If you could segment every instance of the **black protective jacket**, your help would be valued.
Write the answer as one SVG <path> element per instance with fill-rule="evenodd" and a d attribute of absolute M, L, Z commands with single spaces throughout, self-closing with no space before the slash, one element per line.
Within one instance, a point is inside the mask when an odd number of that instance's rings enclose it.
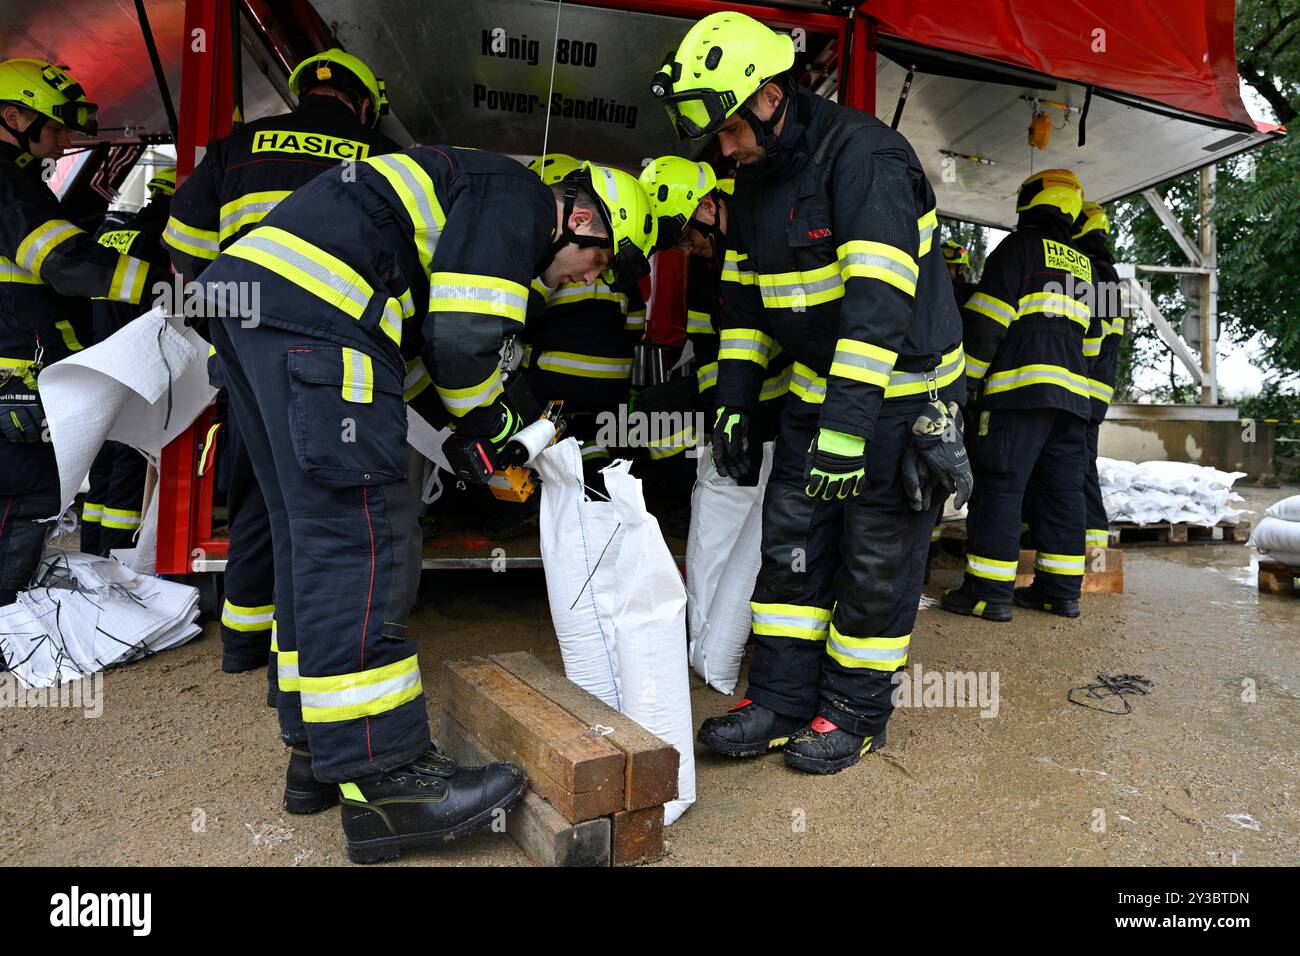
<path fill-rule="evenodd" d="M 147 261 L 159 275 L 165 275 L 170 267 L 168 253 L 162 242 L 162 235 L 168 220 L 171 197 L 159 194 L 149 201 L 141 210 L 124 221 L 100 232 L 97 237 L 100 244 L 116 251 Z M 93 341 L 101 342 L 141 314 L 142 308 L 108 300 L 96 300 L 93 304 Z"/>
<path fill-rule="evenodd" d="M 791 93 L 778 148 L 760 168 L 741 167 L 730 208 L 720 328 L 718 404 L 753 408 L 777 345 L 793 360 L 790 390 L 804 402 L 821 405 L 820 426 L 871 439 L 878 415 L 914 414 L 933 390 L 958 403 L 965 399 L 960 322 L 943 260 L 935 244 L 936 197 L 907 139 L 872 116 L 828 102 L 801 88 Z"/>
<path fill-rule="evenodd" d="M 1091 408 L 1091 421 L 1098 423 L 1103 421 L 1113 396 L 1121 341 L 1125 331 L 1125 322 L 1120 295 L 1120 281 L 1103 231 L 1095 230 L 1075 240 L 1076 246 L 1090 258 L 1093 270 L 1096 299 L 1093 304 L 1093 322 L 1084 343 Z"/>

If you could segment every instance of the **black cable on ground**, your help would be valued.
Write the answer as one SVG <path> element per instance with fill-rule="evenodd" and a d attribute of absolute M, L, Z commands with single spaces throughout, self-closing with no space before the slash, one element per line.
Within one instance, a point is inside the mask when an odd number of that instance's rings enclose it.
<path fill-rule="evenodd" d="M 1073 688 L 1067 694 L 1067 700 L 1072 703 L 1106 713 L 1124 715 L 1132 713 L 1132 706 L 1126 698 L 1133 695 L 1146 696 L 1155 683 L 1141 675 L 1131 674 L 1119 674 L 1112 676 L 1104 672 L 1098 672 L 1097 682 Z M 1086 700 L 1102 701 L 1117 697 L 1125 709 L 1115 710 L 1089 703 Z M 1085 691 L 1087 700 L 1075 699 L 1074 695 L 1080 691 Z"/>

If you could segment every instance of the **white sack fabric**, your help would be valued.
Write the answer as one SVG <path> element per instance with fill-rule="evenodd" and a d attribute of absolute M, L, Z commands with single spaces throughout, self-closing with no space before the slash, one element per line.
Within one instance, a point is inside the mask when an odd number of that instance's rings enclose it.
<path fill-rule="evenodd" d="M 39 387 L 60 474 L 62 509 L 71 505 L 105 439 L 129 444 L 157 461 L 164 446 L 187 428 L 216 396 L 206 377 L 207 344 L 178 318 L 168 318 L 161 309 L 154 309 L 128 324 L 105 341 L 78 352 L 44 369 L 39 375 Z"/>
<path fill-rule="evenodd" d="M 1155 461 L 1137 463 L 1098 457 L 1097 464 L 1104 505 L 1110 521 L 1143 524 L 1161 522 L 1184 523 L 1207 526 L 1222 522 L 1237 523 L 1240 514 L 1230 504 L 1245 500 L 1231 490 L 1234 482 L 1245 475 L 1240 472 L 1224 472 L 1211 467 L 1181 462 Z"/>
<path fill-rule="evenodd" d="M 0 655 L 24 687 L 47 687 L 78 679 L 119 664 L 124 664 L 188 641 L 202 631 L 197 622 L 199 592 L 193 587 L 138 574 L 117 561 L 79 552 L 47 551 L 35 578 L 39 585 L 20 593 L 16 602 L 0 609 Z"/>
<path fill-rule="evenodd" d="M 692 492 L 692 510 L 686 557 L 686 575 L 689 603 L 689 662 L 697 674 L 722 694 L 732 694 L 737 683 L 744 650 L 751 628 L 750 600 L 760 564 L 761 526 L 763 494 L 771 468 L 774 443 L 765 443 L 758 485 L 748 488 L 718 474 L 709 449 L 703 450 L 698 461 L 696 482 Z"/>
<path fill-rule="evenodd" d="M 1266 516 L 1253 531 L 1248 544 L 1274 560 L 1295 567 L 1300 567 L 1300 494 L 1277 502 L 1266 509 Z"/>
<path fill-rule="evenodd" d="M 1266 516 L 1292 522 L 1300 522 L 1300 495 L 1294 495 L 1277 502 L 1267 508 L 1265 512 Z"/>
<path fill-rule="evenodd" d="M 646 511 L 640 480 L 628 474 L 628 461 L 610 465 L 602 471 L 622 532 L 616 564 L 615 640 L 623 700 L 622 712 L 679 751 L 678 798 L 664 805 L 665 825 L 671 824 L 696 801 L 694 751 L 687 658 L 685 613 L 686 595 L 682 579 L 655 518 Z"/>

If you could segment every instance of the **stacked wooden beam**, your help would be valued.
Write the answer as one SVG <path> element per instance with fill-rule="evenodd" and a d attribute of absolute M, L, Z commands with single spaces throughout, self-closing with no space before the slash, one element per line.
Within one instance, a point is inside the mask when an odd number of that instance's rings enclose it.
<path fill-rule="evenodd" d="M 1123 550 L 1112 548 L 1089 547 L 1085 551 L 1085 572 L 1081 586 L 1081 593 L 1124 593 Z M 1015 587 L 1024 587 L 1032 584 L 1035 571 L 1036 551 L 1024 549 L 1020 550 Z"/>
<path fill-rule="evenodd" d="M 501 760 L 517 763 L 529 778 L 531 791 L 507 817 L 507 830 L 529 858 L 540 865 L 571 866 L 627 865 L 658 860 L 663 854 L 663 804 L 677 797 L 678 753 L 669 745 L 525 652 L 449 661 L 444 665 L 439 745 L 459 761 L 472 765 Z"/>

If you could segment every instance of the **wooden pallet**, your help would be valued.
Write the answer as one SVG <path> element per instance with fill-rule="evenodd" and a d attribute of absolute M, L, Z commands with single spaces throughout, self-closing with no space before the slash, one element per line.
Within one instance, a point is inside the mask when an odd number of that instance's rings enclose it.
<path fill-rule="evenodd" d="M 1126 522 L 1112 522 L 1109 528 L 1111 547 L 1154 545 L 1175 545 L 1243 543 L 1249 538 L 1252 524 L 1248 521 L 1240 521 L 1234 524 L 1223 522 L 1216 525 L 1199 525 L 1164 522 L 1141 524 Z"/>
<path fill-rule="evenodd" d="M 1260 559 L 1258 569 L 1258 588 L 1261 593 L 1281 596 L 1300 597 L 1300 568 L 1289 566 L 1275 561 Z"/>
<path fill-rule="evenodd" d="M 1124 592 L 1123 551 L 1115 549 L 1089 548 L 1085 556 L 1085 572 L 1081 586 L 1081 593 L 1100 593 L 1115 594 Z M 1023 549 L 1020 552 L 1015 587 L 1025 587 L 1031 585 L 1034 579 L 1036 551 Z"/>

